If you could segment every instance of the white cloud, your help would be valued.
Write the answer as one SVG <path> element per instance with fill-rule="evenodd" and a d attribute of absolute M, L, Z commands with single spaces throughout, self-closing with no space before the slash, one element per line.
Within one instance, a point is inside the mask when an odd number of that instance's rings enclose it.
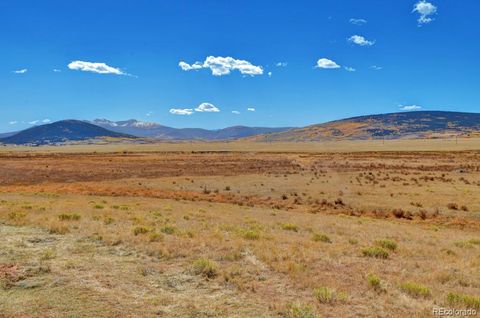
<path fill-rule="evenodd" d="M 195 62 L 194 64 L 190 65 L 187 63 L 182 61 L 178 63 L 180 64 L 178 65 L 182 68 L 181 69 L 185 71 L 196 70 L 203 68 L 203 64 L 199 62 Z"/>
<path fill-rule="evenodd" d="M 210 103 L 202 103 L 194 110 L 197 112 L 220 112 L 220 108 L 219 110 L 217 107 Z"/>
<path fill-rule="evenodd" d="M 49 119 L 44 119 L 43 118 L 42 123 L 46 123 L 44 124 L 49 123 L 52 121 Z"/>
<path fill-rule="evenodd" d="M 269 77 L 273 77 L 272 76 L 273 73 L 271 71 L 267 73 Z"/>
<path fill-rule="evenodd" d="M 247 111 L 254 112 L 256 111 L 256 109 L 252 107 L 248 108 L 247 107 Z"/>
<path fill-rule="evenodd" d="M 62 71 L 59 69 L 53 69 L 53 72 L 58 73 Z"/>
<path fill-rule="evenodd" d="M 354 72 L 357 70 L 355 68 L 351 67 L 349 67 L 345 66 L 344 69 L 349 72 Z"/>
<path fill-rule="evenodd" d="M 367 23 L 368 21 L 364 19 L 358 18 L 352 18 L 348 21 L 352 24 L 357 25 L 363 25 Z"/>
<path fill-rule="evenodd" d="M 347 39 L 348 41 L 361 46 L 371 46 L 375 44 L 375 41 L 372 41 L 365 39 L 365 37 L 358 35 L 354 35 Z"/>
<path fill-rule="evenodd" d="M 374 70 L 378 70 L 376 71 L 381 70 L 384 68 L 380 66 L 373 65 L 373 66 L 370 67 Z"/>
<path fill-rule="evenodd" d="M 230 74 L 233 70 L 238 70 L 241 74 L 246 75 L 254 76 L 263 74 L 263 68 L 260 66 L 256 66 L 245 60 L 241 60 L 235 59 L 231 57 L 220 57 L 208 56 L 203 63 L 198 61 L 193 64 L 189 64 L 183 61 L 179 62 L 180 68 L 185 71 L 198 70 L 203 68 L 207 68 L 211 70 L 213 76 L 221 76 Z"/>
<path fill-rule="evenodd" d="M 286 62 L 278 62 L 277 64 L 276 62 L 276 67 L 285 67 L 289 64 Z"/>
<path fill-rule="evenodd" d="M 18 121 L 11 121 L 7 123 L 10 125 L 14 125 L 18 123 Z"/>
<path fill-rule="evenodd" d="M 240 113 L 241 112 L 235 110 L 231 112 L 234 114 L 239 115 Z"/>
<path fill-rule="evenodd" d="M 145 114 L 147 117 L 151 117 L 154 113 L 155 112 L 150 111 Z"/>
<path fill-rule="evenodd" d="M 94 62 L 88 62 L 82 61 L 76 60 L 78 61 L 72 61 L 72 62 L 68 64 L 68 68 L 72 70 L 76 70 L 101 74 L 105 74 L 126 75 L 131 75 L 122 71 L 121 69 L 110 66 L 104 63 Z"/>
<path fill-rule="evenodd" d="M 335 69 L 340 68 L 340 65 L 339 65 L 335 62 L 329 59 L 325 58 L 322 58 L 317 61 L 317 62 L 316 68 L 329 69 Z"/>
<path fill-rule="evenodd" d="M 28 124 L 33 125 L 35 125 L 39 123 L 41 121 L 37 120 L 32 121 L 28 122 Z"/>
<path fill-rule="evenodd" d="M 15 74 L 24 74 L 28 72 L 28 69 L 19 69 L 21 70 L 16 70 L 12 72 Z"/>
<path fill-rule="evenodd" d="M 176 115 L 192 115 L 193 113 L 193 109 L 183 109 L 173 108 L 169 110 L 170 113 Z"/>
<path fill-rule="evenodd" d="M 399 105 L 400 109 L 406 111 L 411 111 L 418 110 L 422 109 L 422 107 L 417 105 Z"/>
<path fill-rule="evenodd" d="M 417 20 L 419 24 L 424 24 L 432 22 L 434 20 L 431 16 L 436 14 L 437 10 L 437 7 L 431 3 L 428 2 L 424 0 L 421 0 L 414 5 L 414 8 L 412 12 L 416 12 L 421 15 L 420 16 Z"/>

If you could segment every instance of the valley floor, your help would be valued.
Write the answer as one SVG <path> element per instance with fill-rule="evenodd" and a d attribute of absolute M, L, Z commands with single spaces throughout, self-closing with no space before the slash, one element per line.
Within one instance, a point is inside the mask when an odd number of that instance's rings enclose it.
<path fill-rule="evenodd" d="M 117 153 L 85 153 L 17 152 L 0 154 L 0 302 L 0 317 L 351 317 L 428 317 L 436 307 L 480 309 L 480 152 L 366 152 L 350 153 L 164 152 L 123 152 Z"/>

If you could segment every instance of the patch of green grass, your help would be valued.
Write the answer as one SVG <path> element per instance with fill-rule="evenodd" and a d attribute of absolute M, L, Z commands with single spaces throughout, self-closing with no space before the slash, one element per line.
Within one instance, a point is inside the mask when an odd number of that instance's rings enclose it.
<path fill-rule="evenodd" d="M 400 289 L 404 292 L 410 295 L 410 296 L 428 298 L 431 294 L 431 292 L 429 288 L 423 285 L 413 282 L 405 282 L 400 285 Z"/>
<path fill-rule="evenodd" d="M 314 233 L 312 237 L 312 240 L 316 242 L 332 243 L 331 239 L 325 234 L 318 233 Z"/>
<path fill-rule="evenodd" d="M 200 275 L 205 276 L 205 277 L 210 279 L 216 277 L 218 274 L 218 264 L 213 261 L 210 260 L 205 258 L 200 258 L 195 261 L 193 265 L 193 270 L 196 275 Z"/>
<path fill-rule="evenodd" d="M 447 300 L 450 304 L 455 305 L 462 305 L 468 307 L 466 308 L 480 309 L 480 297 L 462 294 L 454 293 L 452 292 L 447 295 Z"/>
<path fill-rule="evenodd" d="M 344 302 L 348 299 L 348 295 L 344 292 L 338 292 L 334 290 L 327 287 L 318 287 L 320 288 L 315 288 L 313 291 L 313 295 L 317 301 L 318 301 L 323 304 L 332 304 L 338 301 Z"/>
<path fill-rule="evenodd" d="M 358 244 L 358 240 L 354 238 L 350 238 L 348 241 L 351 245 L 355 245 Z"/>
<path fill-rule="evenodd" d="M 398 247 L 397 243 L 395 241 L 388 239 L 382 239 L 376 241 L 376 244 L 381 247 L 392 251 L 396 251 Z"/>
<path fill-rule="evenodd" d="M 99 204 L 97 204 L 92 207 L 95 209 L 104 209 L 104 206 Z"/>
<path fill-rule="evenodd" d="M 282 229 L 284 230 L 298 232 L 299 228 L 297 225 L 289 223 L 284 223 L 286 224 L 282 224 Z"/>
<path fill-rule="evenodd" d="M 376 290 L 382 289 L 381 288 L 381 279 L 377 276 L 373 274 L 369 274 L 367 278 L 369 285 L 375 289 Z"/>
<path fill-rule="evenodd" d="M 255 230 L 246 230 L 245 232 L 244 230 L 242 234 L 243 238 L 244 238 L 248 240 L 258 240 L 260 238 L 260 234 L 259 231 Z"/>
<path fill-rule="evenodd" d="M 42 260 L 50 260 L 56 258 L 56 253 L 55 251 L 51 249 L 48 249 L 44 251 L 40 258 Z"/>
<path fill-rule="evenodd" d="M 284 312 L 284 317 L 289 318 L 317 318 L 318 316 L 313 307 L 313 306 L 306 304 L 292 303 L 294 304 L 288 304 L 286 307 L 285 314 Z"/>
<path fill-rule="evenodd" d="M 169 235 L 173 235 L 174 234 L 178 231 L 176 227 L 171 225 L 167 225 L 163 226 L 160 230 L 161 232 Z"/>
<path fill-rule="evenodd" d="M 81 219 L 81 217 L 80 215 L 75 213 L 73 214 L 61 213 L 63 214 L 58 215 L 59 220 L 64 221 L 68 221 L 72 220 L 73 221 L 77 221 Z"/>
<path fill-rule="evenodd" d="M 363 256 L 375 258 L 384 259 L 388 259 L 389 257 L 389 253 L 384 248 L 380 247 L 367 247 L 369 248 L 364 248 L 362 251 Z"/>

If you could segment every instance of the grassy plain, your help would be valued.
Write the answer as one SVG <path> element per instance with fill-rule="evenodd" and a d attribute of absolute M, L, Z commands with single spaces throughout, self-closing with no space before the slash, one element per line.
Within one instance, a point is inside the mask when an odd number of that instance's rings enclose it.
<path fill-rule="evenodd" d="M 0 317 L 362 317 L 430 317 L 434 307 L 472 308 L 480 310 L 480 140 L 368 141 L 318 144 L 206 143 L 170 143 L 151 145 L 112 145 L 22 148 L 3 147 L 0 156 Z"/>

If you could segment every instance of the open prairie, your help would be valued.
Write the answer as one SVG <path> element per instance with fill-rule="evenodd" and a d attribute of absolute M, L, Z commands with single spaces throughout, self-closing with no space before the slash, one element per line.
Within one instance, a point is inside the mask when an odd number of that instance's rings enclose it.
<path fill-rule="evenodd" d="M 3 147 L 0 156 L 0 317 L 347 317 L 430 317 L 438 307 L 480 310 L 480 143 L 475 139 L 457 140 L 373 141 L 317 143 L 178 143 L 143 145 L 110 145 L 58 147 Z"/>

